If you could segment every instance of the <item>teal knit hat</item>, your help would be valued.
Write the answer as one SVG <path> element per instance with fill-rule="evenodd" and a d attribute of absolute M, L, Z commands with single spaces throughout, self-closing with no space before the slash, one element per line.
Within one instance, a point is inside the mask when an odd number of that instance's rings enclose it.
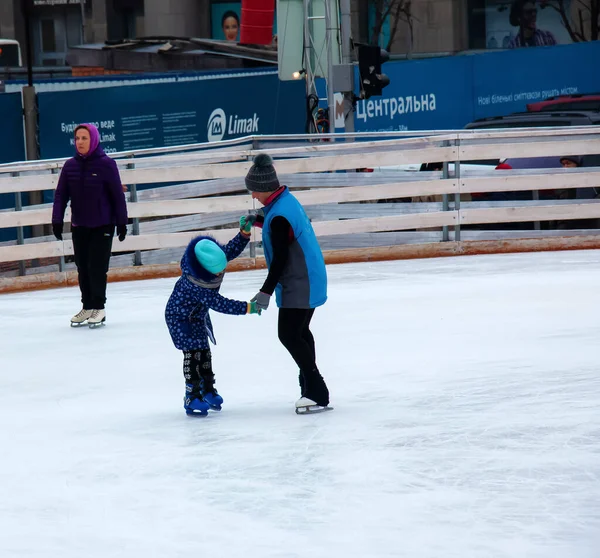
<path fill-rule="evenodd" d="M 222 249 L 214 242 L 208 239 L 201 239 L 195 246 L 194 250 L 197 259 L 204 269 L 213 274 L 216 275 L 220 273 L 226 268 L 227 262 L 226 256 Z"/>

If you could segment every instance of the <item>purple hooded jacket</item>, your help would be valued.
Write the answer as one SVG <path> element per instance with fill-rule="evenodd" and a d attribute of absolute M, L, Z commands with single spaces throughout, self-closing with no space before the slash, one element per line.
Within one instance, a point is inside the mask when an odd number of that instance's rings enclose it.
<path fill-rule="evenodd" d="M 63 223 L 67 202 L 71 201 L 72 225 L 92 228 L 107 225 L 126 225 L 128 219 L 126 202 L 118 169 L 115 161 L 107 156 L 99 144 L 99 132 L 93 124 L 82 124 L 90 132 L 90 149 L 87 155 L 76 154 L 76 156 L 66 161 L 61 173 L 55 194 L 53 206 L 52 220 L 53 224 Z"/>

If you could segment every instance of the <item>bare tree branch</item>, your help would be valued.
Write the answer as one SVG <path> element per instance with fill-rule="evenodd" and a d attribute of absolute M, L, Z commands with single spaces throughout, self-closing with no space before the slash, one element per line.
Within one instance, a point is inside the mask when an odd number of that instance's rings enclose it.
<path fill-rule="evenodd" d="M 560 14 L 561 18 L 563 24 L 570 36 L 573 42 L 580 42 L 581 40 L 579 35 L 572 27 L 570 19 L 567 14 L 565 9 L 564 0 L 552 0 L 544 4 L 548 7 L 552 8 Z"/>
<path fill-rule="evenodd" d="M 600 30 L 600 0 L 589 0 L 589 3 L 583 0 L 575 0 L 582 8 L 577 9 L 578 23 L 573 22 L 567 13 L 564 0 L 548 0 L 543 4 L 559 13 L 563 24 L 573 42 L 586 42 L 589 40 L 599 40 Z M 585 21 L 586 23 L 588 13 L 590 22 L 590 39 L 587 38 Z"/>
<path fill-rule="evenodd" d="M 587 41 L 586 37 L 585 39 L 585 34 L 583 18 L 583 14 L 581 8 L 579 11 L 578 9 L 579 23 L 580 27 L 582 36 L 583 37 L 583 41 Z"/>
<path fill-rule="evenodd" d="M 413 42 L 414 32 L 414 23 L 412 13 L 412 0 L 366 0 L 374 7 L 375 13 L 375 19 L 370 38 L 370 43 L 374 45 L 378 45 L 382 34 L 384 26 L 389 17 L 390 27 L 390 33 L 386 48 L 389 51 L 394 40 L 397 34 L 400 22 L 403 21 L 407 23 L 410 30 L 411 46 Z"/>
<path fill-rule="evenodd" d="M 405 0 L 407 1 L 397 3 L 396 8 L 393 14 L 392 25 L 388 42 L 385 49 L 389 52 L 394 41 L 398 30 L 399 24 L 402 21 L 408 24 L 410 32 L 411 46 L 412 51 L 413 35 L 412 31 L 413 23 L 411 13 L 411 0 Z"/>
<path fill-rule="evenodd" d="M 583 6 L 586 10 L 591 11 L 592 7 L 592 4 L 588 4 L 582 0 L 575 0 L 575 1 Z M 593 2 L 597 2 L 597 0 L 590 0 Z"/>

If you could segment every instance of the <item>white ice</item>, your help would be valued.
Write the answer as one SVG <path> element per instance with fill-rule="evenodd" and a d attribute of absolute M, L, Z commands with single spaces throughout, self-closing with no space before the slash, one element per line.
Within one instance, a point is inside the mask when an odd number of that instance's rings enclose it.
<path fill-rule="evenodd" d="M 175 279 L 109 284 L 108 326 L 98 330 L 69 328 L 69 317 L 79 309 L 78 288 L 0 296 L 0 557 L 5 558 L 167 558 L 215 556 L 238 558 L 351 557 L 470 558 L 597 558 L 600 554 L 600 375 L 598 343 L 600 335 L 600 252 L 587 251 L 455 258 L 330 266 L 330 301 L 316 312 L 313 325 L 320 368 L 330 387 L 333 413 L 297 417 L 292 404 L 298 396 L 297 369 L 277 339 L 275 307 L 261 316 L 213 316 L 218 343 L 213 352 L 217 386 L 225 400 L 223 412 L 200 419 L 187 418 L 181 405 L 184 392 L 181 354 L 172 346 L 162 315 Z M 265 271 L 227 274 L 221 293 L 246 301 L 261 286 Z"/>

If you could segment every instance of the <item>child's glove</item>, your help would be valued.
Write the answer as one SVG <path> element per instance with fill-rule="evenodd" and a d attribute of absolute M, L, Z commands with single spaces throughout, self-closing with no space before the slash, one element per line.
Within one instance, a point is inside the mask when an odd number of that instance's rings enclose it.
<path fill-rule="evenodd" d="M 254 296 L 251 300 L 251 302 L 255 302 L 258 308 L 262 311 L 266 311 L 268 308 L 271 296 L 268 294 L 261 291 Z"/>
<path fill-rule="evenodd" d="M 262 311 L 258 306 L 256 302 L 257 301 L 251 301 L 247 303 L 247 313 L 250 314 L 256 314 L 260 315 Z"/>
<path fill-rule="evenodd" d="M 240 232 L 246 236 L 250 236 L 252 228 L 256 220 L 256 215 L 245 215 L 240 218 L 239 222 L 240 228 Z"/>

